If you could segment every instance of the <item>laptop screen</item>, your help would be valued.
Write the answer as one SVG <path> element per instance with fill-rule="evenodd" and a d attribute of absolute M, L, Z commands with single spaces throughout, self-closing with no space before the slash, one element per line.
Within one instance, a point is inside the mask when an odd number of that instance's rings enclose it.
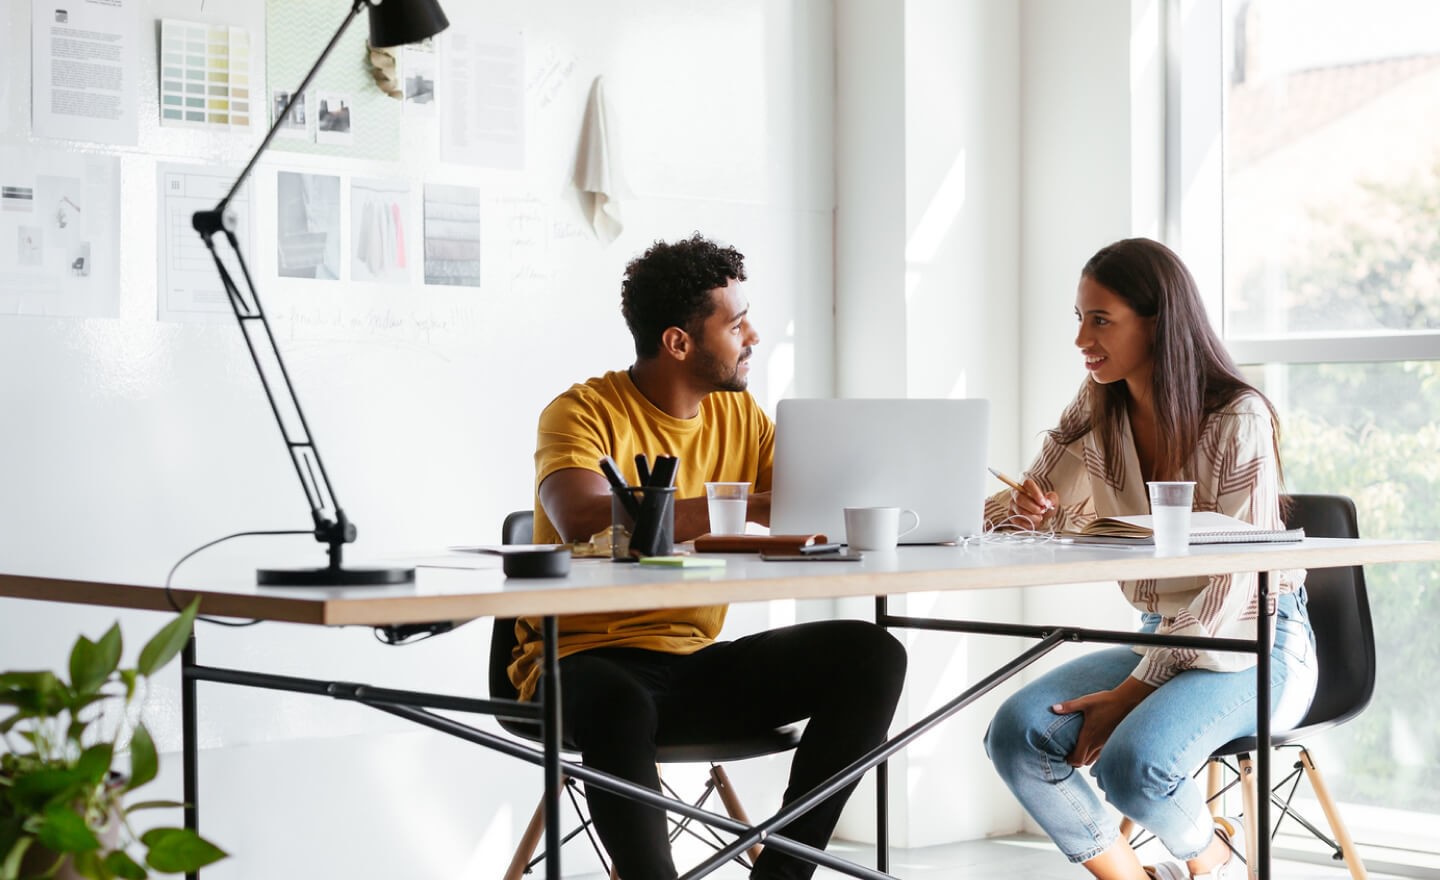
<path fill-rule="evenodd" d="M 825 533 L 832 541 L 844 541 L 844 507 L 891 506 L 914 510 L 920 520 L 918 528 L 901 539 L 902 543 L 943 543 L 978 534 L 983 530 L 983 511 L 989 430 L 989 401 L 981 399 L 785 399 L 778 402 L 771 529 L 774 534 Z"/>

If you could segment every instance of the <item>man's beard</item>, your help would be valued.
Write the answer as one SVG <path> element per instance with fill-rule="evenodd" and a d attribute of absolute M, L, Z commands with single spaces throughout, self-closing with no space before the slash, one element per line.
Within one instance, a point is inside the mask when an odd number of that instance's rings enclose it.
<path fill-rule="evenodd" d="M 733 364 L 728 364 L 708 350 L 702 347 L 698 350 L 702 358 L 700 366 L 703 375 L 708 379 L 715 390 L 736 392 L 745 391 L 748 386 L 748 377 L 740 372 L 740 364 L 750 358 L 752 350 L 747 347 L 739 361 Z"/>

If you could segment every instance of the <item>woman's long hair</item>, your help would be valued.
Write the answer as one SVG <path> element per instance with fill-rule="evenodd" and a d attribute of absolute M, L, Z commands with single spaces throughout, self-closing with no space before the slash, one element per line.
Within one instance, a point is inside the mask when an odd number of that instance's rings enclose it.
<path fill-rule="evenodd" d="M 1270 410 L 1278 469 L 1279 465 L 1279 424 L 1273 405 L 1243 378 L 1208 321 L 1194 278 L 1173 250 L 1150 239 L 1135 238 L 1118 241 L 1099 250 L 1085 265 L 1081 274 L 1122 298 L 1140 317 L 1155 317 L 1153 349 L 1152 392 L 1157 432 L 1165 441 L 1157 449 L 1152 480 L 1180 480 L 1197 447 L 1204 419 L 1247 392 L 1258 395 Z M 1063 425 L 1051 435 L 1065 445 L 1093 429 L 1112 467 L 1119 459 L 1124 419 L 1130 396 L 1125 382 L 1102 383 L 1089 383 L 1091 424 Z"/>

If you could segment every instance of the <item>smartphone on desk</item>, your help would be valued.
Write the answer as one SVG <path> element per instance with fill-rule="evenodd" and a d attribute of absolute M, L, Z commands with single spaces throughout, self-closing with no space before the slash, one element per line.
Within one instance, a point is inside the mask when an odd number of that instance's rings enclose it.
<path fill-rule="evenodd" d="M 808 554 L 798 553 L 768 553 L 762 552 L 759 556 L 762 561 L 785 562 L 857 562 L 863 559 L 863 553 L 852 551 L 843 552 L 825 552 Z"/>

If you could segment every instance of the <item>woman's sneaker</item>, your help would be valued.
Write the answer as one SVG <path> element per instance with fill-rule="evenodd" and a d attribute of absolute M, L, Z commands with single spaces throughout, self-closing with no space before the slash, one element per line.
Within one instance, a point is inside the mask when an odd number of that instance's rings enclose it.
<path fill-rule="evenodd" d="M 1170 861 L 1151 866 L 1144 866 L 1144 870 L 1151 880 L 1191 880 L 1188 870 L 1184 864 L 1178 862 Z"/>
<path fill-rule="evenodd" d="M 1216 866 L 1208 873 L 1194 875 L 1194 880 L 1248 880 L 1248 869 L 1245 862 L 1246 846 L 1244 836 L 1244 826 L 1241 820 L 1230 817 L 1215 817 L 1215 823 L 1217 832 L 1230 848 L 1231 852 L 1228 860 Z"/>
<path fill-rule="evenodd" d="M 1193 875 L 1194 880 L 1248 880 L 1248 872 L 1245 860 L 1244 826 L 1241 820 L 1228 817 L 1215 817 L 1216 832 L 1231 850 L 1228 860 L 1213 868 L 1210 872 Z M 1171 861 L 1144 867 L 1146 874 L 1153 880 L 1192 880 L 1186 864 Z"/>

